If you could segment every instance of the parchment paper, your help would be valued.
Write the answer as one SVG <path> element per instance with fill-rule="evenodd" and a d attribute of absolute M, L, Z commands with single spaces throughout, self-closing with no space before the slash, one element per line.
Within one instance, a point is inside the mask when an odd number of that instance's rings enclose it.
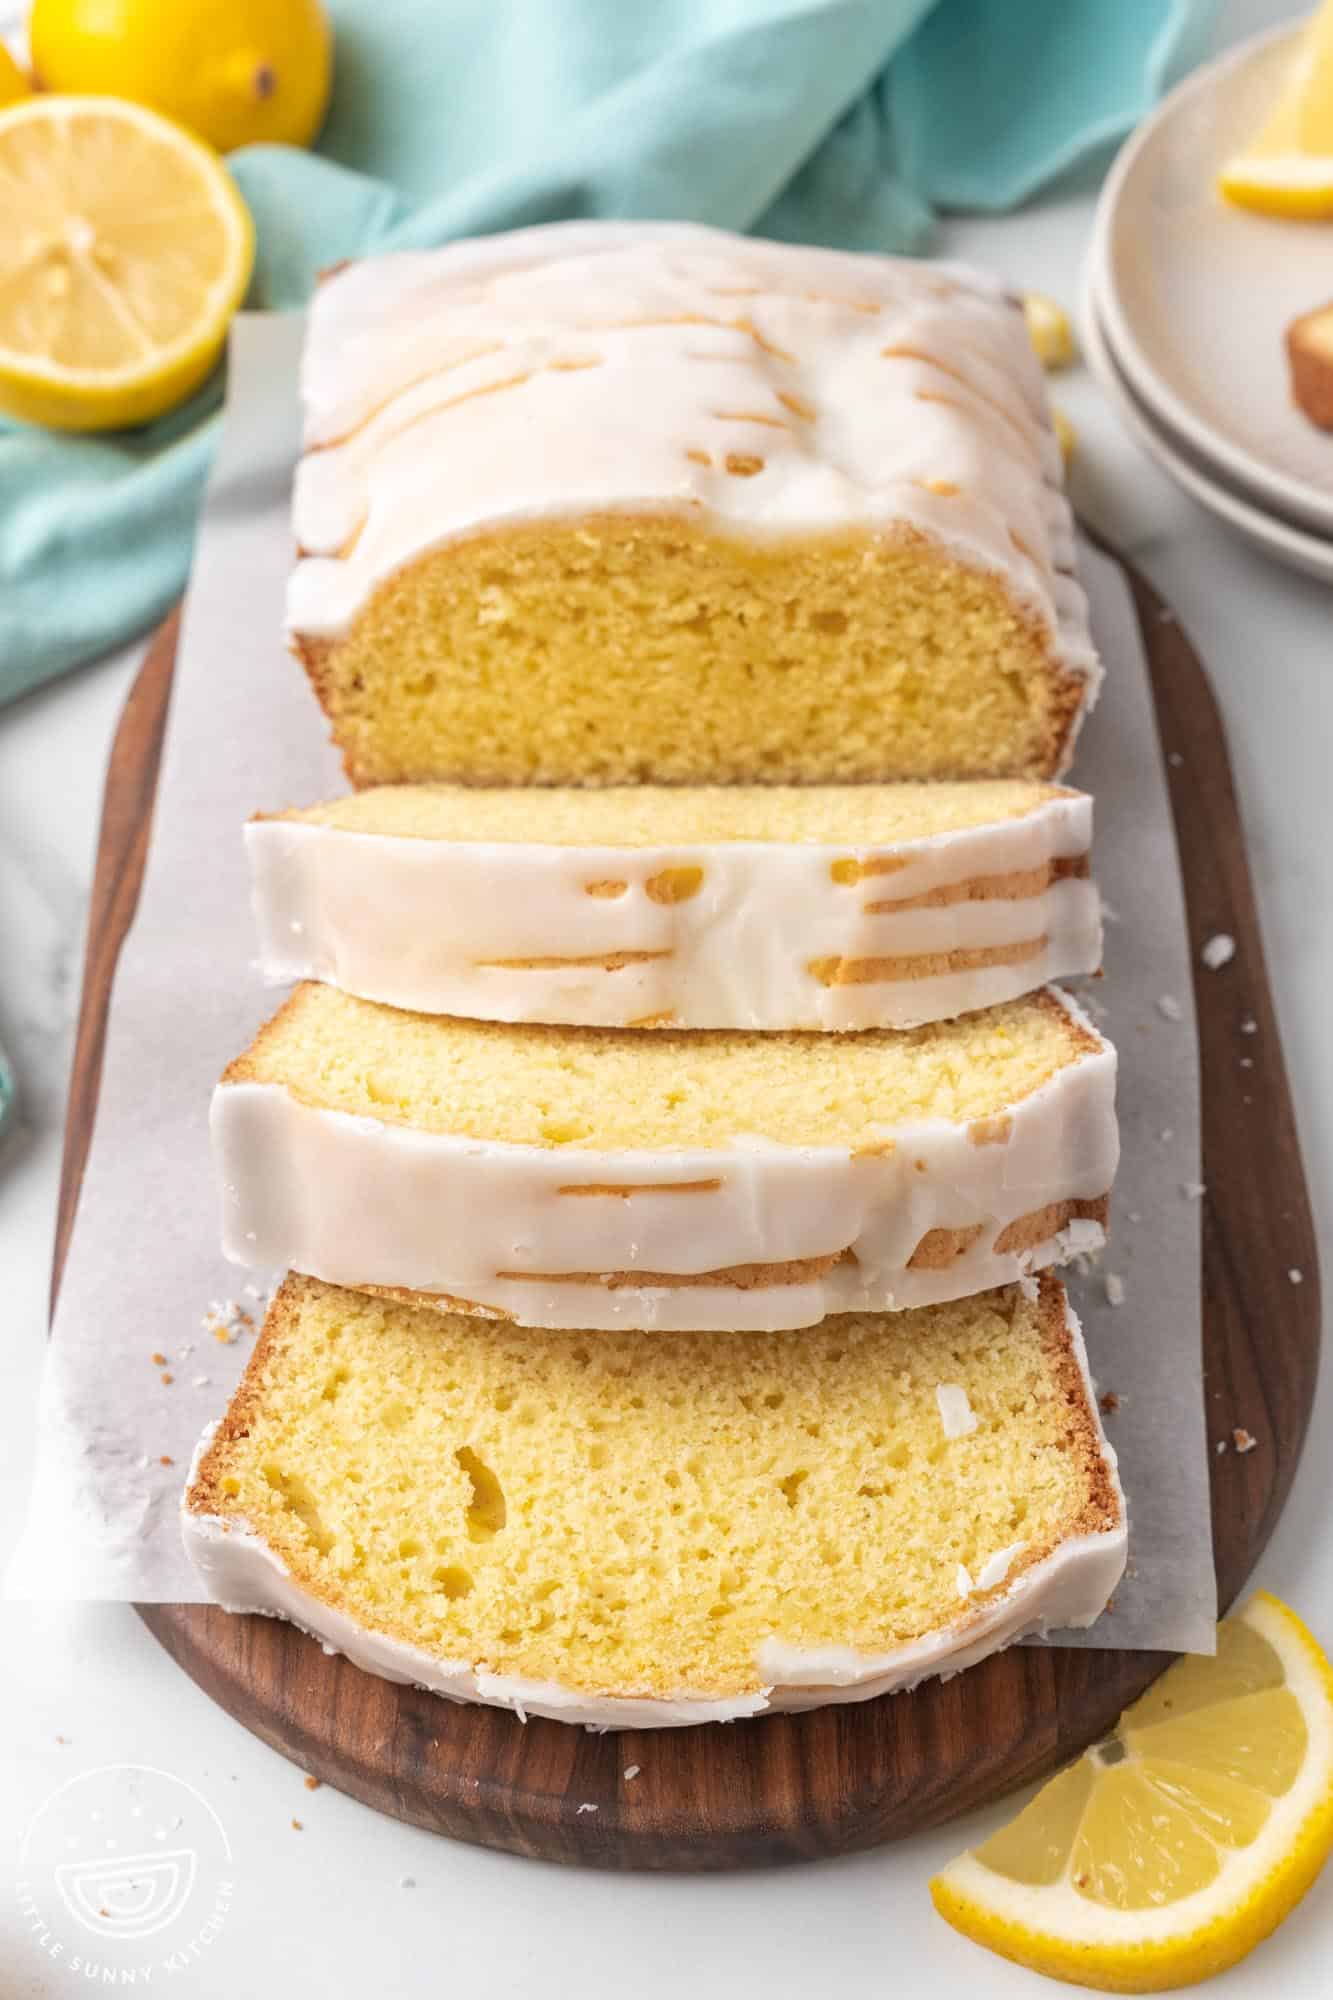
<path fill-rule="evenodd" d="M 312 802 L 345 789 L 320 712 L 280 639 L 284 585 L 293 552 L 286 510 L 298 434 L 296 374 L 300 316 L 243 316 L 233 331 L 226 431 L 204 513 L 178 659 L 142 899 L 120 960 L 111 1003 L 100 1104 L 44 1378 L 31 1517 L 6 1582 L 10 1596 L 195 1601 L 201 1593 L 180 1549 L 175 1510 L 191 1451 L 204 1423 L 222 1411 L 254 1335 L 219 1342 L 203 1321 L 235 1318 L 232 1301 L 260 1318 L 254 1278 L 222 1260 L 207 1140 L 208 1101 L 215 1079 L 277 1002 L 257 979 L 240 826 L 252 811 Z M 1136 621 L 1119 571 L 1087 549 L 1082 559 L 1108 679 L 1074 777 L 1098 796 L 1096 867 L 1111 911 L 1105 980 L 1083 990 L 1120 1050 L 1124 1155 L 1114 1207 L 1113 1242 L 1100 1269 L 1071 1279 L 1099 1383 L 1120 1399 L 1106 1426 L 1119 1452 L 1131 1513 L 1130 1570 L 1110 1612 L 1082 1643 L 1209 1651 L 1215 1613 L 1199 1339 L 1199 1199 L 1197 1058 L 1187 934 L 1174 838 Z M 1123 1304 L 1108 1303 L 1106 1271 L 1123 1281 Z"/>

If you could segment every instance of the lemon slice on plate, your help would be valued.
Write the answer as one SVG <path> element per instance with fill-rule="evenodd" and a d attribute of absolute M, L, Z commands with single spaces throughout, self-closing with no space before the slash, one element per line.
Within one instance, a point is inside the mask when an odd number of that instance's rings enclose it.
<path fill-rule="evenodd" d="M 937 1910 L 963 1934 L 1012 1960 L 1056 1978 L 1116 1992 L 1149 1992 L 1195 1982 L 1236 1962 L 1278 1925 L 1311 1884 L 1333 1845 L 1333 1669 L 1300 1619 L 1277 1599 L 1262 1592 L 1219 1628 L 1216 1658 L 1183 1657 L 1121 1718 L 1113 1735 L 1049 1782 L 1006 1828 L 950 1864 L 930 1885 Z"/>
<path fill-rule="evenodd" d="M 1233 203 L 1262 212 L 1294 218 L 1333 217 L 1333 0 L 1327 0 L 1303 32 L 1291 79 L 1264 126 L 1245 150 L 1225 163 L 1217 179 L 1220 190 Z"/>
<path fill-rule="evenodd" d="M 253 261 L 253 226 L 238 192 L 217 156 L 172 122 L 142 107 L 106 98 L 38 96 L 0 112 L 0 409 L 23 420 L 77 430 L 117 428 L 144 423 L 178 403 L 204 379 L 219 357 L 231 318 L 244 294 Z"/>

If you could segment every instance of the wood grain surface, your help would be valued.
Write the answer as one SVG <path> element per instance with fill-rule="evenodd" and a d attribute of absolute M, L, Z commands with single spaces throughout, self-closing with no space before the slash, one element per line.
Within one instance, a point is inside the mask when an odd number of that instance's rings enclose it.
<path fill-rule="evenodd" d="M 1006 1651 L 948 1682 L 859 1704 L 695 1729 L 602 1734 L 460 1704 L 367 1676 L 284 1623 L 198 1606 L 141 1606 L 147 1626 L 194 1680 L 252 1732 L 317 1777 L 392 1815 L 457 1838 L 551 1860 L 619 1868 L 723 1869 L 847 1853 L 924 1828 L 1048 1771 L 1102 1734 L 1166 1663 L 1161 1653 L 1027 1648 Z M 1311 1218 L 1223 732 L 1206 676 L 1181 628 L 1144 580 L 1130 572 L 1152 674 L 1163 750 L 1185 758 L 1168 769 L 1193 939 L 1230 932 L 1238 950 L 1225 982 L 1196 973 L 1203 1109 L 1203 1314 L 1210 1436 L 1248 1428 L 1257 1447 L 1211 1459 L 1213 1529 L 1221 1601 L 1231 1603 L 1274 1528 L 1296 1468 L 1312 1398 L 1319 1350 L 1319 1285 Z M 108 772 L 68 1118 L 53 1285 L 59 1282 L 93 1124 L 111 979 L 142 876 L 175 649 L 175 619 L 159 631 L 122 716 Z M 1238 1057 L 1257 1048 L 1263 1056 L 1250 1092 L 1237 1086 Z M 1259 1034 L 1241 1044 L 1239 1022 L 1248 1011 Z"/>

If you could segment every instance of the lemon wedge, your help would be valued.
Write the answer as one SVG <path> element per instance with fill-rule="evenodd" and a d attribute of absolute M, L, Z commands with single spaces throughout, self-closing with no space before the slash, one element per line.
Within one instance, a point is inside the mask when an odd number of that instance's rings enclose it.
<path fill-rule="evenodd" d="M 1221 193 L 1232 202 L 1249 209 L 1290 218 L 1333 217 L 1333 0 L 1327 0 L 1305 28 L 1290 81 L 1264 126 L 1247 148 L 1224 165 L 1217 180 Z"/>
<path fill-rule="evenodd" d="M 0 113 L 0 363 L 0 409 L 22 420 L 81 431 L 142 424 L 180 402 L 213 369 L 250 276 L 254 241 L 249 213 L 218 157 L 179 127 L 142 107 L 109 99 L 37 95 Z"/>
<path fill-rule="evenodd" d="M 936 1908 L 957 1930 L 995 1952 L 1049 1976 L 1114 1992 L 1151 1992 L 1198 1981 L 1233 1964 L 1275 1929 L 1309 1887 L 1333 1846 L 1333 1669 L 1304 1624 L 1278 1599 L 1262 1592 L 1219 1628 L 1216 1658 L 1183 1657 L 1124 1715 L 1111 1736 L 1049 1782 L 1006 1828 L 952 1863 L 930 1884 Z"/>

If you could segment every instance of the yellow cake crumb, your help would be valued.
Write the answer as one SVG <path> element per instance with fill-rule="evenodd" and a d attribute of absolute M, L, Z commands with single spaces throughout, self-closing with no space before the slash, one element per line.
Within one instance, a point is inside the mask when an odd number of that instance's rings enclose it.
<path fill-rule="evenodd" d="M 281 1290 L 231 1409 L 203 1460 L 187 1505 L 248 1527 L 279 1555 L 296 1583 L 368 1628 L 493 1672 L 611 1693 L 744 1692 L 758 1686 L 757 1648 L 772 1635 L 791 1645 L 887 1651 L 960 1618 L 960 1565 L 974 1579 L 1004 1550 L 1008 1584 L 1069 1535 L 1119 1526 L 1119 1506 L 1054 1279 L 1030 1299 L 1017 1286 L 953 1304 L 892 1315 L 846 1315 L 794 1333 L 670 1337 L 489 1328 L 291 1277 Z M 943 1383 L 963 1391 L 976 1422 L 964 1436 L 947 1435 L 936 1394 Z"/>
<path fill-rule="evenodd" d="M 757 1134 L 790 1145 L 879 1146 L 886 1126 L 918 1119 L 985 1120 L 1005 1111 L 1065 1066 L 1101 1045 L 1050 992 L 1042 992 L 950 1021 L 905 1031 L 873 1030 L 842 1036 L 817 1032 L 654 1031 L 505 1024 L 411 1013 L 367 1002 L 321 984 L 302 984 L 224 1076 L 223 1083 L 278 1083 L 303 1102 L 352 1115 L 479 1139 L 569 1149 L 726 1146 L 740 1135 Z"/>
<path fill-rule="evenodd" d="M 616 516 L 512 529 L 422 556 L 383 581 L 342 637 L 294 637 L 355 785 L 441 780 L 486 785 L 769 783 L 790 784 L 1057 774 L 1064 764 L 1084 684 L 1056 662 L 1048 635 L 1022 610 L 998 577 L 956 562 L 915 534 L 757 544 L 710 535 L 682 520 Z"/>
<path fill-rule="evenodd" d="M 394 837 L 481 842 L 633 846 L 745 841 L 823 844 L 881 844 L 922 838 L 1027 816 L 1052 799 L 1070 795 L 1066 788 L 1036 780 L 979 781 L 840 786 L 724 786 L 546 788 L 536 795 L 521 788 L 442 785 L 382 786 L 277 816 L 290 820 Z M 589 893 L 610 895 L 627 884 L 589 883 Z"/>

